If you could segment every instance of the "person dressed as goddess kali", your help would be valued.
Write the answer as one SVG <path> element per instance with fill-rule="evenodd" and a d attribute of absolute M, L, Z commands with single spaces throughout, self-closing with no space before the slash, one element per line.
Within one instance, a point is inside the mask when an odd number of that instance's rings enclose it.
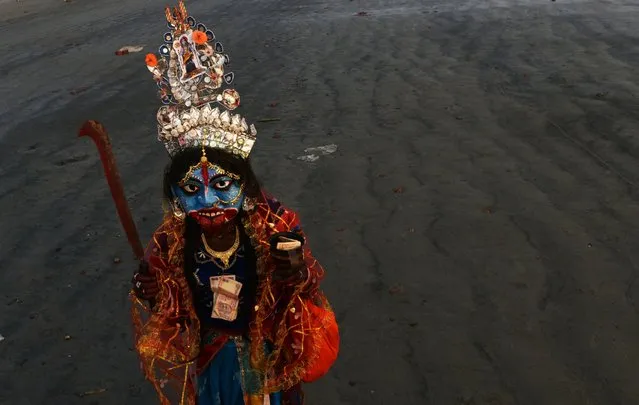
<path fill-rule="evenodd" d="M 165 44 L 160 49 L 161 58 L 149 53 L 146 58 L 147 67 L 157 81 L 170 85 L 163 88 L 165 105 L 157 112 L 159 139 L 169 152 L 170 160 L 164 173 L 164 196 L 166 211 L 161 224 L 151 238 L 145 257 L 133 278 L 132 311 L 136 347 L 145 377 L 155 386 L 160 404 L 203 405 L 302 405 L 304 401 L 301 384 L 312 382 L 326 374 L 336 360 L 339 348 L 339 333 L 334 314 L 320 287 L 325 272 L 312 254 L 296 213 L 262 190 L 251 167 L 249 156 L 256 139 L 256 128 L 234 111 L 239 104 L 239 93 L 233 89 L 222 89 L 224 83 L 207 79 L 212 73 L 221 77 L 226 56 L 218 53 L 208 42 L 206 28 L 187 15 L 185 6 L 181 1 L 179 6 L 165 13 L 173 32 L 164 35 L 168 45 L 177 37 L 194 42 L 183 46 L 185 50 L 194 50 L 207 73 L 186 81 L 175 80 L 185 75 L 176 50 Z"/>

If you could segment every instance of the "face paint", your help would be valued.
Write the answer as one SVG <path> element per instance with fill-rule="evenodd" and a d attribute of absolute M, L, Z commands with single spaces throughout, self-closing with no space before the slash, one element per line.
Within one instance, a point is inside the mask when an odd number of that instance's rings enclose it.
<path fill-rule="evenodd" d="M 204 155 L 202 161 L 197 165 L 191 167 L 183 179 L 179 183 L 172 186 L 172 191 L 179 201 L 183 209 L 188 215 L 196 220 L 205 232 L 212 233 L 223 228 L 228 223 L 235 219 L 238 214 L 244 198 L 244 186 L 237 175 L 230 173 L 207 161 Z"/>

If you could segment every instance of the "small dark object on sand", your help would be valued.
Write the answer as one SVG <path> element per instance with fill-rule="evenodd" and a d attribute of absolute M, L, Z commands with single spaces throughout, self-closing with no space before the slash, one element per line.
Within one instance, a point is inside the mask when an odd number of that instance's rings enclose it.
<path fill-rule="evenodd" d="M 369 15 L 368 12 L 362 11 L 359 12 L 355 15 L 360 16 L 367 16 Z"/>
<path fill-rule="evenodd" d="M 82 93 L 89 89 L 88 85 L 74 89 L 70 90 L 69 93 L 71 95 L 77 95 Z"/>

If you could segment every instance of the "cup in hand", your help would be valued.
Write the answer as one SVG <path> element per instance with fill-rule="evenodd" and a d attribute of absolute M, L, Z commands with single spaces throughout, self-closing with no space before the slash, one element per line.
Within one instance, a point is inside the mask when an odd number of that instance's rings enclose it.
<path fill-rule="evenodd" d="M 271 253 L 275 256 L 282 259 L 287 258 L 293 267 L 296 267 L 303 262 L 302 246 L 304 245 L 305 241 L 302 235 L 292 232 L 278 232 L 280 233 L 273 234 L 269 240 Z"/>

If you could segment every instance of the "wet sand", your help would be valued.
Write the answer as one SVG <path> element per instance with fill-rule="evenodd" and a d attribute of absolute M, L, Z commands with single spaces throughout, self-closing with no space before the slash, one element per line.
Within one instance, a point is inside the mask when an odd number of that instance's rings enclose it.
<path fill-rule="evenodd" d="M 631 405 L 639 403 L 639 318 L 639 230 L 639 135 L 639 32 L 639 6 L 629 1 L 369 1 L 198 0 L 188 4 L 192 14 L 213 28 L 229 54 L 247 118 L 280 120 L 257 123 L 260 138 L 254 152 L 254 166 L 265 187 L 301 214 L 315 254 L 327 268 L 326 290 L 338 314 L 343 338 L 341 358 L 328 376 L 307 388 L 309 404 L 442 405 Z M 168 159 L 155 137 L 156 89 L 140 54 L 114 56 L 119 46 L 143 44 L 151 51 L 162 43 L 164 3 L 140 0 L 0 1 L 0 213 L 0 375 L 1 405 L 155 404 L 151 387 L 142 380 L 132 348 L 126 295 L 135 263 L 119 226 L 94 145 L 75 136 L 84 119 L 100 119 L 110 132 L 122 176 L 141 235 L 147 239 L 160 219 L 161 172 Z M 335 144 L 339 149 L 312 162 L 299 160 L 306 148 Z"/>

